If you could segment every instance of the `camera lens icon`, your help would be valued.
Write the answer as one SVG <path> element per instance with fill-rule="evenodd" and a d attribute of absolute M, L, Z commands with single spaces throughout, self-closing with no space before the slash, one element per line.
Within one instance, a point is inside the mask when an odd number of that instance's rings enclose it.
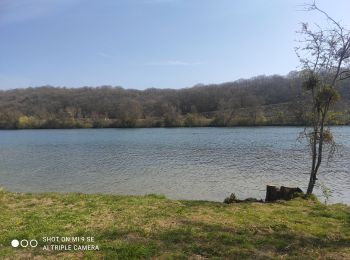
<path fill-rule="evenodd" d="M 30 247 L 34 248 L 38 246 L 38 241 L 34 239 L 30 240 L 24 239 L 20 240 L 20 241 L 16 239 L 13 239 L 11 242 L 11 246 L 15 248 L 19 247 L 19 246 L 23 248 Z"/>
<path fill-rule="evenodd" d="M 11 241 L 11 246 L 16 248 L 17 247 L 19 246 L 19 241 L 16 239 L 15 239 Z"/>

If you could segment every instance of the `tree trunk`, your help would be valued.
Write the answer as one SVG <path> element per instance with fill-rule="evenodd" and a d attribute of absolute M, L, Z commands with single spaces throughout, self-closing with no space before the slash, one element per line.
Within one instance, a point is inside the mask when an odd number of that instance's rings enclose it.
<path fill-rule="evenodd" d="M 315 168 L 316 168 L 317 150 L 317 137 L 318 127 L 316 126 L 314 126 L 313 136 L 312 145 L 312 164 L 310 176 L 307 192 L 308 195 L 312 194 L 313 190 L 316 180 L 316 173 Z"/>
<path fill-rule="evenodd" d="M 312 172 L 310 176 L 309 184 L 308 185 L 307 194 L 310 195 L 313 193 L 313 189 L 315 185 L 316 181 L 316 173 L 314 172 Z"/>
<path fill-rule="evenodd" d="M 323 146 L 324 138 L 324 126 L 325 120 L 328 110 L 328 106 L 326 106 L 324 111 L 322 111 L 322 113 L 318 112 L 318 117 L 319 119 L 321 113 L 321 118 L 319 127 L 320 129 L 318 135 L 318 126 L 314 127 L 312 150 L 312 166 L 309 183 L 308 187 L 307 192 L 308 195 L 312 194 L 317 178 L 317 174 L 322 161 Z"/>

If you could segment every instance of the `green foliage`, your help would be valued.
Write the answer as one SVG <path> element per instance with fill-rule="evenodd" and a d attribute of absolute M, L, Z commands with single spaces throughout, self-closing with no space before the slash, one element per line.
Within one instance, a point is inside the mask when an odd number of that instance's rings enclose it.
<path fill-rule="evenodd" d="M 21 129 L 25 129 L 38 128 L 40 125 L 40 121 L 36 118 L 32 116 L 20 116 L 18 119 L 17 124 L 17 128 Z"/>
<path fill-rule="evenodd" d="M 324 197 L 324 203 L 327 204 L 329 200 L 332 195 L 332 190 L 325 185 L 324 183 L 320 183 L 319 185 L 321 189 L 323 197 Z"/>
<path fill-rule="evenodd" d="M 317 105 L 321 107 L 321 108 L 327 105 L 329 105 L 333 104 L 337 101 L 339 100 L 339 94 L 332 86 L 328 85 L 324 85 L 317 93 L 316 100 Z"/>

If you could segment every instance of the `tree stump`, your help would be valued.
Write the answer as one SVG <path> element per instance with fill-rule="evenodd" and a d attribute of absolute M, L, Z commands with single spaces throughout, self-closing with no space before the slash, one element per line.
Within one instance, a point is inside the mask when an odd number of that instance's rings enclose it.
<path fill-rule="evenodd" d="M 281 199 L 286 200 L 290 200 L 294 198 L 296 193 L 303 193 L 301 189 L 297 187 L 295 188 L 293 188 L 281 186 L 280 190 L 281 198 Z"/>
<path fill-rule="evenodd" d="M 274 186 L 267 185 L 266 188 L 266 195 L 265 202 L 272 202 L 277 200 L 280 199 L 281 195 L 280 197 L 280 189 L 278 187 Z"/>
<path fill-rule="evenodd" d="M 295 197 L 295 194 L 298 193 L 303 193 L 301 189 L 297 187 L 295 188 L 281 186 L 281 187 L 267 185 L 266 188 L 266 195 L 265 202 L 273 202 L 279 200 L 290 200 Z"/>

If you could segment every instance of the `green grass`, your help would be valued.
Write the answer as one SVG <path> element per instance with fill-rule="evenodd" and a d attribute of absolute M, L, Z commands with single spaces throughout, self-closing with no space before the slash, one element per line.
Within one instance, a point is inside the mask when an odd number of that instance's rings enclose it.
<path fill-rule="evenodd" d="M 182 201 L 170 200 L 158 195 L 138 196 L 130 196 L 71 194 L 46 193 L 42 194 L 25 194 L 0 191 L 0 258 L 19 259 L 154 259 L 271 259 L 279 258 L 296 259 L 350 259 L 350 208 L 344 204 L 326 206 L 316 201 L 298 198 L 292 201 L 269 204 L 253 203 L 243 203 L 227 205 L 222 203 L 203 201 Z M 95 238 L 95 243 L 101 247 L 99 251 L 42 251 L 44 236 L 87 236 Z M 11 248 L 10 243 L 14 238 L 23 239 L 36 239 L 40 242 L 38 248 Z"/>

